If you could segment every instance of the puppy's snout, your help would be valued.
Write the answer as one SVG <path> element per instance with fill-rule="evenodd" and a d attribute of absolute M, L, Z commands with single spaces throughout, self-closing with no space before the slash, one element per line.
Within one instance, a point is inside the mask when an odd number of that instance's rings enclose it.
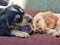
<path fill-rule="evenodd" d="M 30 24 L 32 22 L 32 18 L 30 18 L 30 17 L 25 15 L 23 18 L 26 19 Z"/>

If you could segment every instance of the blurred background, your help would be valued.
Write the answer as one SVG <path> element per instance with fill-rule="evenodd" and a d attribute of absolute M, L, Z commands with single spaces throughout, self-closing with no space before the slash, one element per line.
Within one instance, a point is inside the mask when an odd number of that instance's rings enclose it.
<path fill-rule="evenodd" d="M 13 3 L 16 4 L 20 6 L 24 9 L 29 9 L 42 11 L 49 11 L 56 12 L 60 13 L 60 0 L 12 0 Z"/>

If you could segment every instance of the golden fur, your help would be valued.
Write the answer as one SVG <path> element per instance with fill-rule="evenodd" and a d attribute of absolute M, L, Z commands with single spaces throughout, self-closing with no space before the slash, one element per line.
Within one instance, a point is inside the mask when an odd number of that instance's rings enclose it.
<path fill-rule="evenodd" d="M 51 34 L 55 36 L 58 35 L 56 36 L 60 36 L 60 14 L 54 13 L 50 12 L 52 11 L 49 11 L 45 12 L 41 12 L 36 15 L 33 20 L 33 28 L 35 32 L 36 30 L 39 31 L 41 30 L 44 34 L 45 33 Z"/>

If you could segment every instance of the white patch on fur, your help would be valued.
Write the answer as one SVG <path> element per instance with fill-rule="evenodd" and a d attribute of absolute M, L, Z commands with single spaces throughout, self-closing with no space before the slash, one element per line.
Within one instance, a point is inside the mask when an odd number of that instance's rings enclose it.
<path fill-rule="evenodd" d="M 16 9 L 12 7 L 11 10 L 17 12 L 19 11 L 17 10 Z"/>
<path fill-rule="evenodd" d="M 1 6 L 0 4 L 0 10 L 2 8 L 6 8 L 6 6 Z"/>

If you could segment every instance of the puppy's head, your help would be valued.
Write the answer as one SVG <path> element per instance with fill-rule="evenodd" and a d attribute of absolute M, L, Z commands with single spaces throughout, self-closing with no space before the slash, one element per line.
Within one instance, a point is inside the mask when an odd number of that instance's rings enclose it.
<path fill-rule="evenodd" d="M 8 20 L 8 21 L 10 24 L 14 22 L 20 23 L 23 19 L 23 17 L 25 14 L 23 10 L 20 6 L 16 5 L 12 5 L 8 7 L 4 10 L 3 14 L 9 15 Z"/>
<path fill-rule="evenodd" d="M 20 7 L 15 5 L 13 5 L 13 8 L 16 8 L 11 10 L 18 12 L 17 13 L 15 16 L 14 20 L 16 23 L 20 23 L 23 19 L 23 17 L 25 14 L 24 10 Z"/>
<path fill-rule="evenodd" d="M 8 20 L 9 24 L 12 24 L 17 23 L 17 24 L 21 23 L 22 24 L 23 23 L 24 24 L 33 22 L 32 21 L 32 17 L 30 15 L 26 14 L 25 13 L 24 11 L 20 6 L 16 5 L 12 5 L 8 7 L 7 7 L 4 12 L 4 14 L 8 14 L 9 15 Z"/>
<path fill-rule="evenodd" d="M 15 22 L 16 25 L 21 26 L 29 25 L 29 23 L 32 24 L 32 17 L 30 15 L 26 14 L 23 16 L 23 20 L 19 23 Z M 19 15 L 17 15 L 16 18 L 19 18 Z"/>
<path fill-rule="evenodd" d="M 18 6 L 14 6 L 15 7 L 15 9 L 17 9 L 17 10 L 14 10 L 19 13 L 16 15 L 14 20 L 16 23 L 20 23 L 22 21 L 22 22 L 25 20 L 29 23 L 31 23 L 32 22 L 32 16 L 29 15 L 29 14 L 26 14 L 24 11 L 21 7 L 18 7 Z M 17 10 L 18 10 L 18 11 Z M 22 19 L 22 20 L 21 19 Z M 21 20 L 21 21 L 20 21 Z"/>

